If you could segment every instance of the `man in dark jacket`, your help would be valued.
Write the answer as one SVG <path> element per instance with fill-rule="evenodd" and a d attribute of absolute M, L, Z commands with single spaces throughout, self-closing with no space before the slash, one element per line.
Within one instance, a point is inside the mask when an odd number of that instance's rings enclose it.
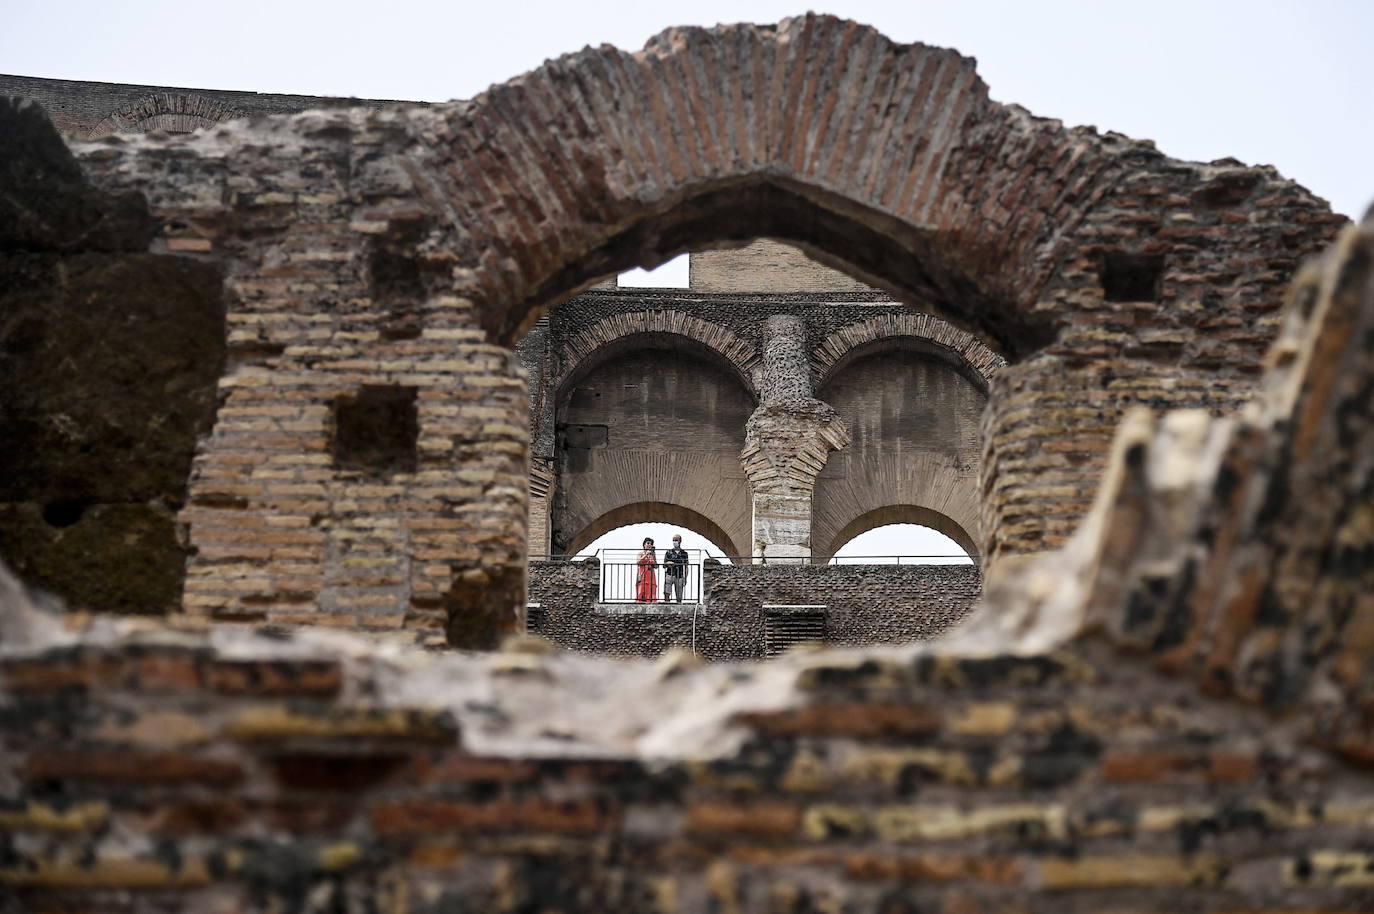
<path fill-rule="evenodd" d="M 673 535 L 672 540 L 672 547 L 665 552 L 663 564 L 664 569 L 663 602 L 670 602 L 675 590 L 676 596 L 676 602 L 681 603 L 687 576 L 688 553 L 681 548 L 681 535 Z"/>

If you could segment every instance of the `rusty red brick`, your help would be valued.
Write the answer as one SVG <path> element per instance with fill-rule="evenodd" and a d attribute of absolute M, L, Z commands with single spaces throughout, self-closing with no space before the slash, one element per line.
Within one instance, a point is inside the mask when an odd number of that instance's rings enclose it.
<path fill-rule="evenodd" d="M 442 832 L 475 833 L 513 831 L 543 831 L 561 834 L 592 834 L 609 827 L 615 820 L 615 816 L 593 800 L 559 802 L 548 800 L 500 801 L 485 803 L 449 801 L 435 799 L 400 802 L 383 802 L 371 807 L 370 818 L 374 829 L 382 835 L 418 834 Z"/>
<path fill-rule="evenodd" d="M 737 835 L 755 838 L 768 838 L 785 839 L 796 835 L 801 819 L 801 810 L 793 804 L 775 801 L 756 801 L 738 803 L 721 800 L 692 802 L 686 808 L 686 828 L 689 833 L 699 835 Z"/>
<path fill-rule="evenodd" d="M 820 702 L 791 710 L 741 715 L 740 720 L 761 734 L 773 737 L 789 737 L 804 736 L 815 737 L 904 738 L 925 737 L 938 733 L 942 725 L 942 717 L 938 711 L 922 705 L 902 703 L 875 702 Z"/>
<path fill-rule="evenodd" d="M 336 694 L 342 686 L 343 679 L 342 666 L 336 661 L 322 661 L 288 659 L 271 661 L 215 661 L 207 667 L 208 686 L 215 691 L 230 694 L 274 695 L 309 695 L 324 696 Z"/>
<path fill-rule="evenodd" d="M 171 752 L 152 752 L 106 749 L 49 749 L 37 751 L 28 756 L 18 772 L 28 781 L 82 781 L 149 784 L 200 784 L 219 787 L 235 787 L 244 780 L 244 772 L 239 763 L 230 759 Z"/>

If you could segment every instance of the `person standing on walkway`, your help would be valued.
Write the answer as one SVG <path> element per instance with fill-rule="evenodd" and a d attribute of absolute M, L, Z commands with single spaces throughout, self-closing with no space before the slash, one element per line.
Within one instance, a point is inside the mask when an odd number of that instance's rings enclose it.
<path fill-rule="evenodd" d="M 676 602 L 681 603 L 687 576 L 688 553 L 681 548 L 681 534 L 672 536 L 672 547 L 665 552 L 664 569 L 664 583 L 663 602 L 671 602 L 674 591 L 676 594 Z"/>
<path fill-rule="evenodd" d="M 636 584 L 636 602 L 655 602 L 657 598 L 656 572 L 657 562 L 653 539 L 646 537 L 643 542 L 643 548 L 637 559 L 638 573 Z"/>

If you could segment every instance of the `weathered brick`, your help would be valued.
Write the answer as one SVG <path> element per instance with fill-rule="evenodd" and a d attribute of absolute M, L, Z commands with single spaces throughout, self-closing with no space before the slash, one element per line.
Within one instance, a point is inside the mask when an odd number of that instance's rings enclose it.
<path fill-rule="evenodd" d="M 1219 861 L 1208 856 L 1185 857 L 1153 856 L 1126 853 L 1119 856 L 1094 856 L 1075 859 L 1040 858 L 1035 864 L 1041 884 L 1050 890 L 1063 889 L 1141 888 L 1181 886 L 1212 886 L 1220 883 L 1225 878 L 1226 866 Z"/>
<path fill-rule="evenodd" d="M 757 838 L 786 838 L 797 834 L 801 821 L 801 809 L 789 803 L 756 801 L 745 803 L 732 803 L 720 801 L 699 801 L 688 805 L 686 812 L 686 828 L 689 833 L 701 835 L 736 835 Z"/>
<path fill-rule="evenodd" d="M 305 738 L 345 740 L 354 739 L 409 740 L 425 742 L 450 742 L 456 737 L 456 727 L 448 712 L 422 710 L 378 709 L 337 707 L 314 713 L 295 713 L 278 706 L 267 705 L 244 710 L 232 716 L 223 726 L 224 734 L 236 740 L 255 741 L 276 741 Z"/>
<path fill-rule="evenodd" d="M 788 737 L 799 736 L 822 737 L 845 736 L 863 738 L 898 737 L 924 737 L 939 731 L 942 722 L 940 713 L 932 709 L 915 705 L 874 702 L 862 703 L 843 703 L 819 702 L 793 710 L 745 715 L 740 719 L 761 734 L 772 737 Z"/>
<path fill-rule="evenodd" d="M 306 661 L 298 660 L 260 661 L 228 661 L 220 660 L 209 665 L 207 671 L 209 686 L 216 691 L 231 694 L 276 695 L 331 695 L 338 692 L 342 683 L 342 671 L 337 661 Z"/>
<path fill-rule="evenodd" d="M 560 802 L 537 800 L 517 802 L 465 803 L 437 800 L 379 803 L 370 810 L 371 826 L 381 835 L 421 834 L 439 832 L 472 833 L 514 831 L 544 831 L 557 834 L 591 834 L 610 827 L 616 818 L 600 804 L 589 800 Z"/>
<path fill-rule="evenodd" d="M 153 784 L 203 784 L 208 786 L 233 787 L 244 781 L 244 773 L 239 763 L 231 759 L 169 752 L 154 752 L 102 749 L 53 750 L 37 751 L 29 755 L 19 770 L 20 776 L 31 781 L 81 781 Z"/>

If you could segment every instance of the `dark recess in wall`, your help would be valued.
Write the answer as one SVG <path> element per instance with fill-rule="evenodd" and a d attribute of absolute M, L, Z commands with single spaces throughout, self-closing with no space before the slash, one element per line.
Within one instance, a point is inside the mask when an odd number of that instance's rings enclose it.
<path fill-rule="evenodd" d="M 1103 254 L 1102 271 L 1102 283 L 1105 300 L 1110 301 L 1132 302 L 1137 301 L 1158 301 L 1160 282 L 1164 266 L 1164 258 L 1159 255 L 1148 255 L 1114 251 Z"/>
<path fill-rule="evenodd" d="M 416 406 L 417 388 L 394 385 L 365 385 L 354 396 L 344 395 L 335 400 L 333 451 L 336 465 L 342 469 L 354 469 L 375 474 L 414 472 L 417 465 L 418 420 Z"/>

